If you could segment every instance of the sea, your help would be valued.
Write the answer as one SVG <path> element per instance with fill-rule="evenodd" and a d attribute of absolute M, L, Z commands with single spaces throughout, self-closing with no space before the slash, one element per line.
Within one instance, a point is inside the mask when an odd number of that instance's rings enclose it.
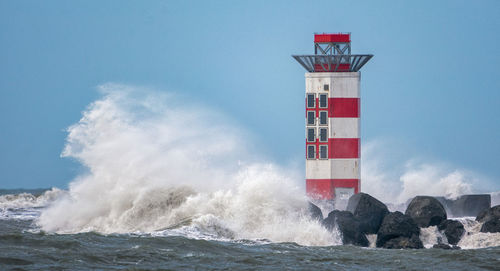
<path fill-rule="evenodd" d="M 267 151 L 252 134 L 224 114 L 171 93 L 159 92 L 141 87 L 106 82 L 98 88 L 102 96 L 84 108 L 81 119 L 69 127 L 61 156 L 78 164 L 75 176 L 62 188 L 30 190 L 0 190 L 0 271 L 7 270 L 500 270 L 500 233 L 480 233 L 481 224 L 472 217 L 459 217 L 467 232 L 459 243 L 461 250 L 445 250 L 431 248 L 438 242 L 446 243 L 446 238 L 434 227 L 422 229 L 420 236 L 426 248 L 419 250 L 387 250 L 374 247 L 376 235 L 367 236 L 372 246 L 365 248 L 343 245 L 338 230 L 329 231 L 310 217 L 304 183 L 303 160 L 286 162 L 284 157 L 278 163 L 266 157 Z M 382 153 L 375 148 L 375 155 L 363 154 L 362 191 L 399 208 L 411 197 L 417 195 L 443 195 L 451 197 L 474 192 L 474 178 L 469 178 L 464 170 L 447 170 L 439 168 L 433 163 L 405 164 L 406 173 L 396 178 L 386 174 L 397 170 L 379 168 L 375 162 L 384 162 Z M 52 180 L 33 180 L 33 183 L 50 184 Z M 324 217 L 330 211 L 327 206 L 321 206 Z M 365 143 L 364 150 L 374 149 Z M 272 138 L 268 143 L 276 142 L 280 138 Z"/>
<path fill-rule="evenodd" d="M 208 219 L 201 223 L 195 219 L 187 220 L 164 229 L 110 233 L 109 231 L 85 229 L 71 231 L 66 227 L 67 232 L 46 231 L 40 219 L 42 212 L 68 192 L 54 188 L 47 190 L 0 190 L 0 270 L 499 270 L 500 262 L 500 234 L 480 233 L 478 229 L 479 224 L 472 218 L 456 218 L 466 225 L 467 232 L 459 245 L 463 248 L 459 250 L 447 250 L 431 248 L 440 236 L 435 227 L 423 229 L 421 235 L 426 249 L 416 250 L 412 249 L 394 250 L 382 249 L 373 247 L 365 248 L 342 244 L 335 234 L 325 243 L 321 240 L 308 240 L 302 238 L 323 238 L 318 232 L 310 234 L 305 233 L 295 241 L 273 241 L 271 235 L 262 234 L 269 238 L 241 238 L 239 233 L 229 233 L 229 228 L 224 229 L 220 228 Z M 292 221 L 288 221 L 275 230 L 286 232 L 293 228 Z M 312 225 L 302 225 L 304 231 L 317 231 L 313 221 L 309 221 Z M 372 242 L 375 236 L 369 236 Z M 281 236 L 275 232 L 277 239 Z"/>

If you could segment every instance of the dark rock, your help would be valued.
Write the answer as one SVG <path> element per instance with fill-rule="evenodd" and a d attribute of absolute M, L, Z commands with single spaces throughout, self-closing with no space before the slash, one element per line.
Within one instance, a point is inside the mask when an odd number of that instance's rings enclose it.
<path fill-rule="evenodd" d="M 463 195 L 455 199 L 449 199 L 442 197 L 435 197 L 443 206 L 449 218 L 450 217 L 477 216 L 480 212 L 491 207 L 491 195 L 487 194 L 477 194 L 473 195 Z"/>
<path fill-rule="evenodd" d="M 419 238 L 420 231 L 416 223 L 410 216 L 402 214 L 401 212 L 393 212 L 385 216 L 383 220 L 379 230 L 377 234 L 377 239 L 376 243 L 377 247 L 386 247 L 385 244 L 392 239 L 402 237 L 406 237 L 408 240 L 401 238 L 397 240 L 390 243 L 390 246 L 395 248 L 399 246 L 408 245 L 408 248 L 412 247 L 420 247 L 422 244 Z M 419 242 L 417 242 L 417 238 Z"/>
<path fill-rule="evenodd" d="M 485 233 L 487 232 L 492 233 L 496 233 L 500 232 L 500 220 L 498 219 L 494 220 L 490 220 L 485 222 L 484 223 L 482 226 L 480 231 Z"/>
<path fill-rule="evenodd" d="M 459 250 L 462 248 L 460 247 L 455 245 L 451 246 L 446 244 L 437 244 L 433 245 L 433 248 L 449 250 Z"/>
<path fill-rule="evenodd" d="M 478 214 L 477 218 L 476 216 L 476 221 L 483 222 L 485 222 L 491 220 L 495 218 L 500 218 L 500 205 L 498 205 L 485 210 L 484 210 Z"/>
<path fill-rule="evenodd" d="M 363 193 L 359 193 L 350 197 L 348 203 L 346 210 L 352 213 L 356 219 L 358 219 L 360 223 L 360 229 L 363 233 L 368 234 L 373 234 L 377 233 L 384 217 L 386 215 L 389 213 L 387 206 L 375 198 L 367 194 Z"/>
<path fill-rule="evenodd" d="M 437 244 L 433 245 L 433 248 L 442 249 L 451 250 L 452 248 L 452 247 L 446 244 Z"/>
<path fill-rule="evenodd" d="M 367 247 L 369 244 L 369 242 L 365 235 L 360 230 L 360 224 L 358 220 L 353 216 L 353 214 L 347 211 L 341 211 L 335 210 L 330 212 L 327 218 L 323 220 L 323 224 L 328 230 L 332 231 L 336 225 L 342 236 L 342 240 L 344 245 L 350 244 L 360 246 Z"/>
<path fill-rule="evenodd" d="M 406 210 L 405 214 L 410 216 L 416 222 L 419 227 L 427 227 L 437 225 L 439 225 L 442 221 L 447 219 L 447 215 L 445 210 L 442 204 L 438 200 L 433 197 L 427 196 L 416 196 L 410 203 Z"/>
<path fill-rule="evenodd" d="M 323 215 L 321 209 L 317 206 L 310 202 L 308 202 L 308 210 L 310 215 L 312 219 L 320 221 L 324 220 L 323 219 Z"/>
<path fill-rule="evenodd" d="M 456 245 L 458 243 L 465 232 L 464 226 L 458 221 L 454 220 L 445 220 L 439 224 L 437 228 L 441 231 L 444 231 L 445 236 L 447 237 L 448 243 L 452 245 Z"/>
<path fill-rule="evenodd" d="M 382 248 L 393 249 L 402 249 L 406 248 L 419 249 L 423 248 L 423 245 L 421 241 L 418 236 L 414 235 L 410 238 L 406 237 L 399 237 L 391 239 L 384 244 Z"/>
<path fill-rule="evenodd" d="M 483 222 L 483 224 L 480 231 L 483 232 L 489 232 L 491 233 L 500 232 L 500 205 L 497 205 L 480 213 L 476 218 L 476 221 Z"/>
<path fill-rule="evenodd" d="M 454 217 L 473 216 L 477 216 L 481 212 L 491 207 L 491 195 L 487 194 L 478 194 L 474 195 L 465 195 L 461 196 L 455 200 L 454 199 L 450 208 L 451 213 Z"/>

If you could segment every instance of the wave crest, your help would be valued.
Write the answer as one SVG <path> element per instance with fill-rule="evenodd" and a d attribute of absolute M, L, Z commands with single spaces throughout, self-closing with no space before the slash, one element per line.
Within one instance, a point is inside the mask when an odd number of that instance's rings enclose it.
<path fill-rule="evenodd" d="M 92 231 L 107 233 L 149 232 L 157 234 L 163 232 L 182 232 L 205 237 L 209 235 L 218 238 L 243 239 L 266 239 L 276 242 L 294 242 L 306 245 L 327 245 L 340 244 L 339 238 L 326 230 L 317 222 L 310 219 L 307 213 L 307 200 L 302 190 L 297 187 L 300 179 L 294 172 L 269 163 L 257 163 L 252 161 L 241 138 L 243 133 L 231 126 L 226 125 L 221 115 L 192 105 L 179 103 L 175 97 L 121 85 L 108 84 L 100 87 L 103 97 L 90 105 L 79 122 L 68 129 L 67 143 L 62 155 L 76 159 L 88 169 L 87 173 L 78 177 L 70 185 L 69 193 L 43 211 L 37 222 L 43 229 L 50 232 L 69 233 Z"/>

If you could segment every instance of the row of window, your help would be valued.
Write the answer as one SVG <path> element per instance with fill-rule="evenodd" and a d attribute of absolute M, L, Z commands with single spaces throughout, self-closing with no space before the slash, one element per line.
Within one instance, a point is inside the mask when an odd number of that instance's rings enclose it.
<path fill-rule="evenodd" d="M 315 108 L 316 106 L 316 94 L 312 93 L 313 94 L 308 94 L 306 95 L 307 103 L 307 108 Z M 327 108 L 328 106 L 328 94 L 319 94 L 319 108 Z"/>
<path fill-rule="evenodd" d="M 316 123 L 316 115 L 315 111 L 307 111 L 307 125 L 315 125 Z M 319 125 L 327 125 L 328 115 L 328 111 L 319 111 Z"/>
<path fill-rule="evenodd" d="M 307 142 L 316 142 L 316 138 L 318 138 L 320 142 L 328 142 L 328 128 L 326 127 L 313 128 L 307 127 Z M 316 159 L 317 152 L 319 152 L 318 155 L 319 159 L 328 159 L 328 145 L 318 145 L 319 150 L 316 149 L 316 145 L 307 145 L 307 153 L 306 155 L 307 159 Z M 316 94 L 312 93 L 306 94 L 306 102 L 307 108 L 316 108 Z M 328 94 L 318 94 L 318 108 L 328 108 Z M 320 125 L 328 125 L 328 111 L 319 111 L 318 121 Z M 316 125 L 316 111 L 307 111 L 307 125 Z M 329 85 L 325 84 L 324 86 L 324 90 L 327 91 L 329 90 Z M 318 131 L 318 134 L 315 133 Z"/>
<path fill-rule="evenodd" d="M 328 159 L 328 146 L 326 145 L 319 145 L 319 159 Z M 307 159 L 316 159 L 316 146 L 314 145 L 308 145 L 307 148 Z"/>
<path fill-rule="evenodd" d="M 320 142 L 328 142 L 328 128 L 320 127 L 318 136 Z M 316 128 L 307 128 L 307 142 L 316 142 Z"/>

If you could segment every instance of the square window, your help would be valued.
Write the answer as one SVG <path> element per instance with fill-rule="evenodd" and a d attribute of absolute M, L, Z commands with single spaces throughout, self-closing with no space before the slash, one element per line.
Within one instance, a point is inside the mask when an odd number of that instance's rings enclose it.
<path fill-rule="evenodd" d="M 307 94 L 307 108 L 314 108 L 315 106 L 315 95 L 313 94 Z"/>
<path fill-rule="evenodd" d="M 320 130 L 319 136 L 320 142 L 328 142 L 328 129 L 326 128 L 320 128 L 319 132 Z"/>
<path fill-rule="evenodd" d="M 322 125 L 327 125 L 328 123 L 327 124 L 328 118 L 328 112 L 326 111 L 320 111 L 319 114 L 319 124 Z"/>
<path fill-rule="evenodd" d="M 315 112 L 313 111 L 308 111 L 307 114 L 307 125 L 315 125 L 315 118 L 316 120 Z"/>
<path fill-rule="evenodd" d="M 316 137 L 315 133 L 315 129 L 313 128 L 308 128 L 307 131 L 307 141 L 310 142 L 314 142 L 316 141 L 315 137 Z"/>
<path fill-rule="evenodd" d="M 316 158 L 315 151 L 315 146 L 313 145 L 308 145 L 307 148 L 307 159 L 314 159 Z"/>
<path fill-rule="evenodd" d="M 324 84 L 324 91 L 328 91 L 329 89 L 329 84 Z"/>
<path fill-rule="evenodd" d="M 327 94 L 321 94 L 319 98 L 319 107 L 322 108 L 327 108 L 328 106 L 328 98 Z"/>
<path fill-rule="evenodd" d="M 328 146 L 326 145 L 320 145 L 320 151 L 319 153 L 320 159 L 328 159 Z"/>

